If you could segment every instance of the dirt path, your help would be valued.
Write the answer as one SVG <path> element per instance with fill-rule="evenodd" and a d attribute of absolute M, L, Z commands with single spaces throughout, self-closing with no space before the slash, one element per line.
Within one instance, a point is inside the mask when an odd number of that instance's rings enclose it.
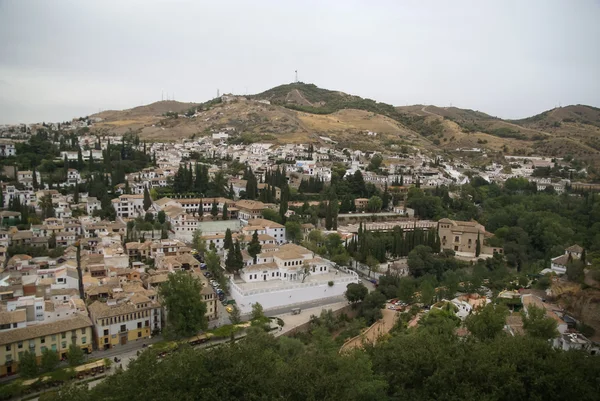
<path fill-rule="evenodd" d="M 341 348 L 340 352 L 362 347 L 364 342 L 372 343 L 374 344 L 380 336 L 388 333 L 394 326 L 398 316 L 398 311 L 387 309 L 390 304 L 386 304 L 386 308 L 382 309 L 383 317 L 372 325 L 359 335 L 345 342 Z"/>

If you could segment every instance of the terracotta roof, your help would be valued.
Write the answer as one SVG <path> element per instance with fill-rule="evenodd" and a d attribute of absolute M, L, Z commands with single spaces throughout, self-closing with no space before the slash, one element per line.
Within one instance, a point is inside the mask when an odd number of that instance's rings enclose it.
<path fill-rule="evenodd" d="M 577 253 L 581 253 L 583 252 L 583 248 L 580 246 L 576 244 L 571 246 L 565 249 L 567 250 L 565 251 Z"/>
<path fill-rule="evenodd" d="M 91 320 L 86 316 L 77 314 L 70 318 L 50 323 L 43 323 L 21 328 L 0 332 L 0 345 L 10 344 L 18 342 L 64 332 L 93 326 Z"/>
<path fill-rule="evenodd" d="M 102 318 L 124 315 L 124 314 L 137 312 L 141 310 L 148 309 L 146 308 L 137 308 L 135 304 L 131 302 L 122 302 L 115 305 L 109 305 L 100 301 L 96 301 L 89 306 L 90 313 L 95 320 Z M 158 304 L 148 299 L 146 301 L 152 303 L 152 307 L 157 307 Z M 134 297 L 138 297 L 135 294 Z M 141 298 L 135 298 L 138 300 Z"/>
<path fill-rule="evenodd" d="M 4 311 L 0 312 L 0 324 L 4 325 L 5 324 L 9 324 L 26 321 L 26 309 L 16 309 L 18 310 L 7 312 L 9 311 Z"/>

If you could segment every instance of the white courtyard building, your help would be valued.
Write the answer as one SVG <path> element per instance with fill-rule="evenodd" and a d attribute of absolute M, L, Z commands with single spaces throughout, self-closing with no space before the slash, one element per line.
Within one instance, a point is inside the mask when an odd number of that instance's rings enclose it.
<path fill-rule="evenodd" d="M 240 273 L 240 278 L 232 278 L 230 284 L 231 295 L 239 306 L 242 313 L 249 313 L 254 303 L 260 303 L 265 310 L 289 307 L 319 300 L 343 296 L 349 283 L 359 283 L 359 278 L 355 272 L 348 270 L 338 270 L 332 262 L 322 258 L 305 248 L 294 244 L 281 245 L 277 250 L 262 253 L 257 255 L 257 264 L 247 263 Z"/>

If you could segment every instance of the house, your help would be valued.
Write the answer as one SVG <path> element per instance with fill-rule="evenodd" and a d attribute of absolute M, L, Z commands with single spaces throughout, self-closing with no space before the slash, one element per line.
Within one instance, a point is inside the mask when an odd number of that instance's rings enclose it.
<path fill-rule="evenodd" d="M 113 206 L 115 210 L 118 217 L 125 218 L 130 218 L 135 217 L 144 216 L 145 212 L 144 205 L 143 206 L 144 197 L 142 194 L 136 195 L 129 195 L 121 195 L 117 198 L 112 200 Z"/>
<path fill-rule="evenodd" d="M 367 209 L 369 200 L 366 198 L 356 198 L 354 202 L 355 203 L 355 207 L 357 211 L 363 211 Z"/>
<path fill-rule="evenodd" d="M 0 157 L 6 157 L 15 156 L 16 154 L 16 149 L 14 143 L 4 141 L 0 141 Z"/>
<path fill-rule="evenodd" d="M 105 303 L 97 300 L 89 306 L 90 315 L 94 324 L 94 335 L 97 349 L 108 349 L 150 337 L 153 331 L 159 331 L 161 327 L 161 320 L 162 312 L 160 304 L 156 301 L 141 293 L 134 293 L 123 298 L 110 299 Z"/>
<path fill-rule="evenodd" d="M 499 247 L 489 247 L 484 244 L 484 240 L 494 235 L 486 231 L 484 226 L 475 221 L 457 221 L 445 218 L 438 221 L 438 233 L 440 240 L 442 249 L 446 249 L 454 251 L 458 256 L 471 257 L 490 257 L 496 253 L 503 254 L 503 249 Z M 477 256 L 477 242 L 479 242 L 479 253 Z"/>
<path fill-rule="evenodd" d="M 570 260 L 580 260 L 584 250 L 581 246 L 577 245 L 573 245 L 565 249 L 565 254 L 555 257 L 551 259 L 551 271 L 559 275 L 565 274 L 567 270 L 567 266 Z"/>
<path fill-rule="evenodd" d="M 86 316 L 77 314 L 69 318 L 49 323 L 42 323 L 34 325 L 0 332 L 0 376 L 10 375 L 18 372 L 20 359 L 25 351 L 34 353 L 39 364 L 44 350 L 49 349 L 58 353 L 61 358 L 65 357 L 70 345 L 75 344 L 89 354 L 92 350 L 92 321 Z"/>
<path fill-rule="evenodd" d="M 246 241 L 250 241 L 252 235 L 256 231 L 258 235 L 264 234 L 271 237 L 279 244 L 285 243 L 286 233 L 285 226 L 275 222 L 268 220 L 259 218 L 248 220 L 248 221 L 246 226 L 242 227 L 242 233 L 245 237 Z"/>
<path fill-rule="evenodd" d="M 546 317 L 550 318 L 556 321 L 557 325 L 557 329 L 560 335 L 567 333 L 568 326 L 566 322 L 559 316 L 560 310 L 556 305 L 551 304 L 532 294 L 522 294 L 521 299 L 525 313 L 528 313 L 528 310 L 532 305 L 546 311 Z"/>
<path fill-rule="evenodd" d="M 240 220 L 248 221 L 252 219 L 262 218 L 262 212 L 266 207 L 263 202 L 250 200 L 241 200 L 237 201 L 235 205 L 238 210 L 238 216 Z"/>

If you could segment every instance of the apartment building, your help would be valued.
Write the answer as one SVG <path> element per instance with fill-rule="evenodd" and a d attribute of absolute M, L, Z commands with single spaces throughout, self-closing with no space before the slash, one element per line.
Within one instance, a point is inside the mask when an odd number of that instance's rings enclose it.
<path fill-rule="evenodd" d="M 117 216 L 123 218 L 133 218 L 143 216 L 145 212 L 143 204 L 143 195 L 121 195 L 117 198 L 112 200 Z"/>
<path fill-rule="evenodd" d="M 35 354 L 39 364 L 43 353 L 47 349 L 57 352 L 61 358 L 65 357 L 70 345 L 75 344 L 89 354 L 92 350 L 92 322 L 88 317 L 79 314 L 63 320 L 7 330 L 0 332 L 0 376 L 18 373 L 20 360 L 24 352 L 28 351 Z"/>
<path fill-rule="evenodd" d="M 94 332 L 97 349 L 108 349 L 150 337 L 153 331 L 160 331 L 161 325 L 162 309 L 157 300 L 148 297 L 140 293 L 135 293 L 131 296 L 110 299 L 106 302 L 96 301 L 88 307 L 94 324 Z"/>

